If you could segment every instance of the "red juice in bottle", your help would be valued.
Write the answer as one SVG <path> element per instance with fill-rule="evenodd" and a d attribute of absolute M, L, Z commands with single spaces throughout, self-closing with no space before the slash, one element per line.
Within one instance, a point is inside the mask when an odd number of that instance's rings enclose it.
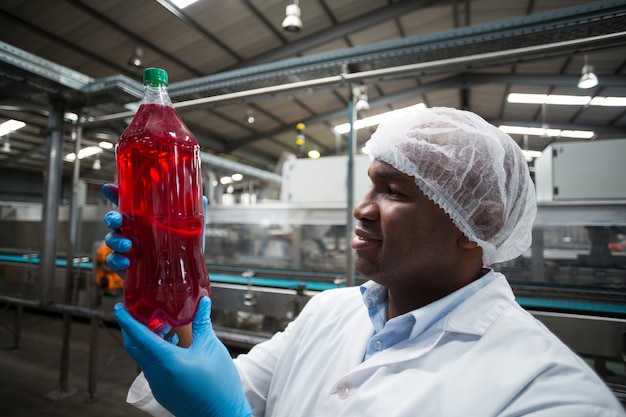
<path fill-rule="evenodd" d="M 199 145 L 171 105 L 166 89 L 167 75 L 162 69 L 148 69 L 144 74 L 146 95 L 135 116 L 120 138 L 116 147 L 116 160 L 119 185 L 119 209 L 123 217 L 122 234 L 132 240 L 132 248 L 129 254 L 130 266 L 126 272 L 124 288 L 124 303 L 133 316 L 154 331 L 159 331 L 167 325 L 178 327 L 192 322 L 200 299 L 204 295 L 210 295 L 210 285 L 202 249 L 204 222 Z M 157 78 L 164 85 L 146 84 L 146 78 Z M 145 74 L 152 70 L 158 72 Z"/>

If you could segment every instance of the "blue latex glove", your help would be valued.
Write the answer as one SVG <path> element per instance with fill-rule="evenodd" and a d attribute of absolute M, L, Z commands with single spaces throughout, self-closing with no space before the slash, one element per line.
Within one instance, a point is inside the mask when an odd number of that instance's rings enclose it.
<path fill-rule="evenodd" d="M 227 349 L 217 337 L 213 329 L 210 317 L 211 302 L 208 297 L 202 297 L 193 322 L 193 339 L 189 348 L 178 347 L 162 339 L 132 317 L 124 306 L 119 302 L 115 307 L 115 314 L 122 330 L 126 350 L 142 369 L 156 400 L 173 414 L 179 417 L 240 417 L 252 415 L 252 410 L 245 397 L 237 370 Z"/>
<path fill-rule="evenodd" d="M 126 269 L 130 266 L 130 260 L 122 254 L 129 252 L 132 247 L 132 243 L 130 239 L 124 237 L 116 231 L 121 227 L 122 221 L 122 214 L 116 211 L 110 211 L 105 214 L 104 222 L 107 227 L 113 230 L 105 236 L 105 244 L 114 251 L 106 256 L 106 264 L 119 275 L 124 278 Z M 105 184 L 102 188 L 103 195 L 110 201 L 116 205 L 118 204 L 118 186 L 115 184 Z"/>
<path fill-rule="evenodd" d="M 124 278 L 126 269 L 129 267 L 130 263 L 129 259 L 124 255 L 132 249 L 132 244 L 131 240 L 122 236 L 117 230 L 121 227 L 122 221 L 122 217 L 121 213 L 115 211 L 111 211 L 105 214 L 104 221 L 105 225 L 114 230 L 105 236 L 105 244 L 114 251 L 106 256 L 106 263 L 111 269 Z"/>
<path fill-rule="evenodd" d="M 107 227 L 113 230 L 105 236 L 105 242 L 114 252 L 107 255 L 106 260 L 106 264 L 119 275 L 124 278 L 126 269 L 130 266 L 130 261 L 124 254 L 129 252 L 132 248 L 132 244 L 131 240 L 121 235 L 118 231 L 122 224 L 123 218 L 120 212 L 114 211 L 109 211 L 104 218 L 104 222 Z M 114 204 L 118 205 L 118 185 L 109 183 L 104 185 L 102 188 L 103 195 Z M 208 204 L 207 196 L 203 196 L 203 206 L 205 220 Z M 205 248 L 205 234 L 203 231 L 202 238 L 202 247 L 203 253 Z"/>

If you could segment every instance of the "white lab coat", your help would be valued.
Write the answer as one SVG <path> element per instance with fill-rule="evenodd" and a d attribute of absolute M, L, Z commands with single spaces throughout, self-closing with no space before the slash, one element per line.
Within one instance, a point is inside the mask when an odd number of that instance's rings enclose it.
<path fill-rule="evenodd" d="M 297 319 L 285 330 L 236 360 L 246 395 L 256 417 L 328 417 L 383 416 L 387 417 L 506 416 L 561 417 L 626 416 L 623 409 L 612 393 L 588 366 L 533 317 L 518 305 L 504 276 L 496 273 L 497 277 L 424 332 L 383 351 L 362 362 L 373 328 L 358 287 L 326 291 L 310 300 Z M 129 401 L 156 416 L 168 415 L 152 398 L 144 378 L 139 377 L 129 392 Z"/>

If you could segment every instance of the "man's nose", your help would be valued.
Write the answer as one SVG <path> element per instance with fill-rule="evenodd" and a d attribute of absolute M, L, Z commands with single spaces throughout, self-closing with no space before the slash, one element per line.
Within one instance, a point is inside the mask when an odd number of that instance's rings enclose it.
<path fill-rule="evenodd" d="M 353 217 L 358 220 L 363 219 L 367 219 L 371 220 L 376 218 L 377 214 L 377 207 L 372 197 L 370 191 L 353 207 Z"/>

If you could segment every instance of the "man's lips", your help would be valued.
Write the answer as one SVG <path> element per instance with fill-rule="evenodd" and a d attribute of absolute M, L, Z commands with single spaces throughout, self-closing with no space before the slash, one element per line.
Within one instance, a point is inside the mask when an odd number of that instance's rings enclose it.
<path fill-rule="evenodd" d="M 355 229 L 355 236 L 352 241 L 352 248 L 356 250 L 360 250 L 365 249 L 374 245 L 379 244 L 381 240 L 379 236 L 362 228 L 357 226 Z"/>

